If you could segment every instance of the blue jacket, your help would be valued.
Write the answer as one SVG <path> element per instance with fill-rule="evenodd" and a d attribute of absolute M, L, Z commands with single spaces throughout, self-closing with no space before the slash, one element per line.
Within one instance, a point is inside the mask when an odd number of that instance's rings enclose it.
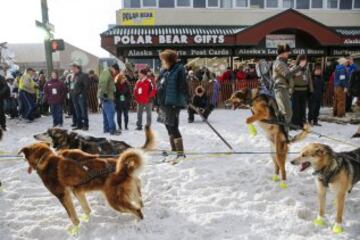
<path fill-rule="evenodd" d="M 337 65 L 335 69 L 334 86 L 337 87 L 342 87 L 347 88 L 349 83 L 350 75 L 347 69 L 344 65 L 339 65 L 341 64 Z"/>
<path fill-rule="evenodd" d="M 188 89 L 186 79 L 186 74 L 183 65 L 178 63 L 173 66 L 170 70 L 163 70 L 160 74 L 158 84 L 157 101 L 160 106 L 167 106 L 178 107 L 182 108 L 186 106 L 188 95 Z"/>

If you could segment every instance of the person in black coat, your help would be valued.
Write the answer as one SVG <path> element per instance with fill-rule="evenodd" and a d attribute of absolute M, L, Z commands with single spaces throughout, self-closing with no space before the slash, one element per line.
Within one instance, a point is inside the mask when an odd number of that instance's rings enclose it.
<path fill-rule="evenodd" d="M 200 110 L 200 111 L 206 120 L 214 108 L 209 102 L 209 99 L 203 86 L 199 85 L 195 90 L 195 95 L 192 100 L 192 105 Z M 194 121 L 194 114 L 198 113 L 193 109 L 190 106 L 188 109 L 188 121 L 189 123 L 193 123 Z"/>
<path fill-rule="evenodd" d="M 6 121 L 4 105 L 5 100 L 10 97 L 10 89 L 4 77 L 0 75 L 0 126 L 5 132 L 6 130 Z"/>
<path fill-rule="evenodd" d="M 323 93 L 325 89 L 325 85 L 324 80 L 322 74 L 321 65 L 317 64 L 315 67 L 313 76 L 312 81 L 313 87 L 313 91 L 309 99 L 308 105 L 309 109 L 308 116 L 308 121 L 311 125 L 320 126 L 321 126 L 318 122 L 318 118 L 321 106 L 322 101 Z"/>
<path fill-rule="evenodd" d="M 115 78 L 116 91 L 115 94 L 115 104 L 117 115 L 117 121 L 119 129 L 122 130 L 122 115 L 124 115 L 124 124 L 125 130 L 128 130 L 128 126 L 129 118 L 128 113 L 130 108 L 131 98 L 131 88 L 127 79 L 122 73 L 119 73 Z"/>

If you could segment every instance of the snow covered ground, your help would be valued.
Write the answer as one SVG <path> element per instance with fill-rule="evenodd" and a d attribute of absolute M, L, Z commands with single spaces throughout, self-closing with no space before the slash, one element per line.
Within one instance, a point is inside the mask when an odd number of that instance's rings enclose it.
<path fill-rule="evenodd" d="M 269 155 L 236 155 L 214 157 L 188 157 L 189 160 L 174 166 L 167 164 L 154 164 L 161 159 L 157 157 L 149 157 L 147 166 L 142 174 L 145 220 L 138 222 L 131 215 L 120 214 L 108 207 L 102 195 L 98 193 L 89 194 L 89 199 L 93 212 L 89 223 L 82 223 L 78 239 L 137 239 L 156 240 L 204 239 L 208 240 L 239 239 L 257 240 L 268 239 L 289 239 L 293 240 L 310 239 L 360 239 L 360 185 L 356 186 L 346 201 L 344 234 L 335 236 L 329 228 L 333 224 L 335 211 L 332 202 L 333 194 L 328 195 L 327 208 L 327 215 L 330 225 L 324 229 L 313 226 L 312 221 L 317 215 L 316 189 L 311 171 L 299 173 L 297 168 L 287 163 L 289 189 L 284 190 L 270 180 L 274 169 Z M 69 223 L 65 210 L 55 198 L 46 190 L 36 173 L 27 174 L 27 164 L 21 160 L 8 160 L 0 159 L 0 177 L 6 189 L 0 193 L 0 240 L 19 239 L 72 239 L 65 230 Z M 268 151 L 269 145 L 260 129 L 256 137 L 250 138 L 244 120 L 250 113 L 246 110 L 231 111 L 227 110 L 217 110 L 210 116 L 210 121 L 238 151 Z M 227 151 L 226 147 L 206 125 L 199 121 L 192 124 L 187 124 L 185 111 L 182 114 L 181 131 L 184 137 L 185 147 L 188 151 Z M 52 121 L 49 117 L 45 117 L 30 125 L 9 121 L 9 129 L 0 145 L 0 150 L 12 153 L 33 141 L 32 135 L 47 128 Z M 357 144 L 359 141 L 349 139 L 356 128 L 354 125 L 340 125 L 324 123 L 322 127 L 314 130 Z M 293 145 L 290 151 L 298 151 L 305 143 L 320 142 L 329 144 L 336 150 L 350 150 L 351 147 L 314 136 L 309 136 L 304 142 Z M 135 146 L 140 146 L 144 140 L 143 133 L 130 130 L 115 138 L 123 140 Z M 158 148 L 168 148 L 168 141 L 165 128 L 155 122 L 152 127 L 157 131 Z M 90 134 L 103 137 L 101 115 L 91 115 Z M 131 114 L 130 121 L 135 123 L 135 114 Z M 82 213 L 76 200 L 75 201 L 78 213 Z M 67 118 L 67 127 L 71 124 Z M 131 124 L 130 129 L 136 128 Z"/>

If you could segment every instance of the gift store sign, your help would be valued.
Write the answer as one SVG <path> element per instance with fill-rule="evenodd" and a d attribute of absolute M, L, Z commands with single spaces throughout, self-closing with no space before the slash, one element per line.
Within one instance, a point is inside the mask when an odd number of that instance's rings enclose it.
<path fill-rule="evenodd" d="M 151 45 L 155 44 L 162 45 L 177 44 L 181 45 L 188 44 L 193 44 L 197 45 L 206 44 L 220 44 L 225 43 L 225 35 L 190 35 L 192 36 L 186 35 L 159 35 L 155 36 L 149 35 L 125 35 L 123 36 L 114 36 L 114 45 Z"/>

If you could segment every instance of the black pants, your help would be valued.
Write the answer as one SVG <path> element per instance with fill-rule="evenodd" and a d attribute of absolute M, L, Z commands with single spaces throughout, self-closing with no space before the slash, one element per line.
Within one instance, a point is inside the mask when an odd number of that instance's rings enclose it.
<path fill-rule="evenodd" d="M 352 112 L 352 106 L 353 96 L 346 94 L 346 109 L 345 107 L 346 112 Z"/>
<path fill-rule="evenodd" d="M 318 123 L 318 118 L 321 106 L 322 98 L 321 94 L 320 96 L 312 96 L 309 100 L 309 102 L 308 107 L 309 105 L 308 122 L 313 121 L 313 123 Z"/>
<path fill-rule="evenodd" d="M 204 108 L 204 111 L 202 115 L 203 115 L 205 119 L 207 119 L 215 107 L 213 106 L 215 105 L 210 104 L 210 105 Z M 197 112 L 190 107 L 188 109 L 188 120 L 190 121 L 194 121 L 194 114 L 197 114 Z"/>
<path fill-rule="evenodd" d="M 5 129 L 6 127 L 6 119 L 5 114 L 4 103 L 4 99 L 0 99 L 0 126 Z"/>
<path fill-rule="evenodd" d="M 182 136 L 179 130 L 179 121 L 180 109 L 174 109 L 167 113 L 168 114 L 173 114 L 173 116 L 171 116 L 171 122 L 169 122 L 165 123 L 166 128 L 168 132 L 168 135 L 171 136 L 176 139 L 179 138 L 183 137 Z"/>
<path fill-rule="evenodd" d="M 128 127 L 129 118 L 128 113 L 129 109 L 127 108 L 122 107 L 118 107 L 116 110 L 117 114 L 117 121 L 119 129 L 122 129 L 122 113 L 124 116 L 124 120 L 126 130 Z"/>
<path fill-rule="evenodd" d="M 306 91 L 296 91 L 293 93 L 292 100 L 292 106 L 293 110 L 292 123 L 293 124 L 297 126 L 303 127 L 303 126 L 306 121 L 306 108 L 307 104 L 308 92 Z"/>

